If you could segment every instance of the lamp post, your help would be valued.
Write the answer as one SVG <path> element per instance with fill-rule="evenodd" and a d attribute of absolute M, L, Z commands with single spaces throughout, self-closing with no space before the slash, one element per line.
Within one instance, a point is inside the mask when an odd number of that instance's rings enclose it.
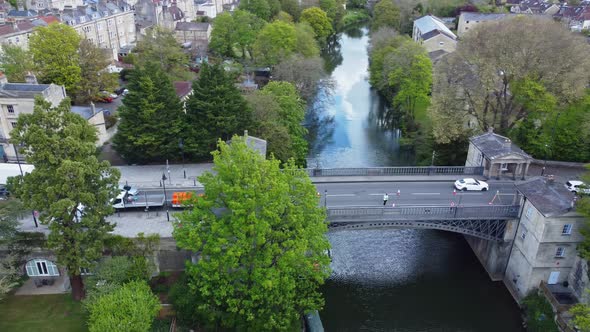
<path fill-rule="evenodd" d="M 169 213 L 167 201 L 167 197 L 165 184 L 166 178 L 167 180 L 165 173 L 162 174 L 162 179 L 164 194 L 164 204 L 166 207 L 166 211 L 167 221 L 170 221 L 169 217 Z"/>
<path fill-rule="evenodd" d="M 324 200 L 324 207 L 327 208 L 327 190 L 325 190 L 324 195 L 325 199 Z"/>
<path fill-rule="evenodd" d="M 24 175 L 20 161 L 18 153 L 18 150 L 15 143 L 13 146 L 15 153 L 21 176 L 22 177 L 24 178 Z M 34 222 L 36 228 L 38 228 L 38 223 L 35 215 L 35 211 L 33 210 L 32 209 L 32 214 Z"/>
<path fill-rule="evenodd" d="M 552 129 L 552 131 L 550 143 L 549 148 L 551 159 L 553 155 L 553 148 L 555 136 L 556 129 L 559 117 L 560 117 L 561 113 L 559 111 L 555 119 L 554 125 Z M 543 176 L 546 168 L 547 160 L 548 156 L 545 156 L 545 158 L 541 174 L 541 176 Z"/>
<path fill-rule="evenodd" d="M 184 148 L 183 140 L 184 139 L 180 138 L 179 143 L 179 148 L 181 149 L 182 161 L 183 173 L 185 180 L 186 178 L 185 162 L 184 153 Z"/>

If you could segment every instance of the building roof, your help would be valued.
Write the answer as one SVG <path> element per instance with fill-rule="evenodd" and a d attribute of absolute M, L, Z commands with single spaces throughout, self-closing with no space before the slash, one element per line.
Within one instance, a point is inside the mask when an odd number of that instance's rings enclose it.
<path fill-rule="evenodd" d="M 509 17 L 514 16 L 513 14 L 493 13 L 487 13 L 465 12 L 461 12 L 460 16 L 461 16 L 465 19 L 463 20 L 472 21 L 497 21 L 502 20 Z"/>
<path fill-rule="evenodd" d="M 434 16 L 430 15 L 426 15 L 414 21 L 414 25 L 420 30 L 423 39 L 429 39 L 423 36 L 432 31 L 438 31 L 444 34 L 453 39 L 456 39 L 457 37 L 445 24 L 442 20 Z"/>
<path fill-rule="evenodd" d="M 470 142 L 481 151 L 485 158 L 493 159 L 513 154 L 520 156 L 525 159 L 531 159 L 533 158 L 516 145 L 508 138 L 494 133 L 491 130 L 486 133 L 476 136 L 470 138 Z"/>
<path fill-rule="evenodd" d="M 176 25 L 176 30 L 183 31 L 204 31 L 204 32 L 208 31 L 210 24 L 211 23 L 193 22 L 177 22 Z"/>
<path fill-rule="evenodd" d="M 535 177 L 523 182 L 518 183 L 516 184 L 517 190 L 525 196 L 537 210 L 547 217 L 555 216 L 564 214 L 572 210 L 572 204 L 575 198 L 575 194 L 567 190 L 563 184 L 555 182 L 544 177 Z"/>
<path fill-rule="evenodd" d="M 97 108 L 93 106 L 72 106 L 71 108 L 71 112 L 77 114 L 81 116 L 85 119 L 87 120 L 91 118 L 98 113 L 105 111 L 101 108 Z"/>
<path fill-rule="evenodd" d="M 32 30 L 35 26 L 35 25 L 28 21 L 24 20 L 23 21 L 19 21 L 12 24 L 13 23 L 5 24 L 0 26 L 0 36 L 6 36 L 17 33 L 23 33 L 32 31 Z"/>
<path fill-rule="evenodd" d="M 17 10 L 13 9 L 8 12 L 7 16 L 12 17 L 33 17 L 37 16 L 37 12 L 33 10 Z"/>
<path fill-rule="evenodd" d="M 428 55 L 431 60 L 431 62 L 435 63 L 447 54 L 449 54 L 450 53 L 446 51 L 441 49 L 442 50 L 436 50 L 428 53 Z"/>
<path fill-rule="evenodd" d="M 189 81 L 176 81 L 178 82 L 173 82 L 174 88 L 178 97 L 181 99 L 183 98 L 192 92 L 192 83 Z"/>

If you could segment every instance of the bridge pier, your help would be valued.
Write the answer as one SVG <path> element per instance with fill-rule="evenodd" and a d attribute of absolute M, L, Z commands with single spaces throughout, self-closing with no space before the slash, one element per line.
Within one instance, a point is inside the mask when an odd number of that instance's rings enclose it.
<path fill-rule="evenodd" d="M 518 222 L 517 220 L 508 220 L 506 226 L 504 237 L 504 241 L 491 241 L 464 234 L 465 239 L 472 249 L 479 261 L 486 270 L 493 281 L 499 281 L 503 280 L 505 271 L 510 254 L 511 248 Z"/>

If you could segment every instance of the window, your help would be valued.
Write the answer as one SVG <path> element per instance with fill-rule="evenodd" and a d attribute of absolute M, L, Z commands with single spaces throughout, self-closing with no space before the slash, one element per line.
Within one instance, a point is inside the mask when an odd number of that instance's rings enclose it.
<path fill-rule="evenodd" d="M 27 275 L 32 277 L 37 276 L 59 276 L 59 271 L 57 267 L 53 262 L 42 259 L 34 259 L 26 263 L 26 267 Z"/>
<path fill-rule="evenodd" d="M 572 224 L 565 224 L 563 227 L 562 231 L 562 235 L 570 235 L 572 231 Z"/>
<path fill-rule="evenodd" d="M 525 239 L 527 234 L 527 230 L 523 230 L 522 234 L 521 235 L 521 239 L 523 240 Z"/>
<path fill-rule="evenodd" d="M 439 41 L 439 45 L 442 45 L 440 46 L 444 45 L 444 42 L 441 41 L 440 43 Z"/>
<path fill-rule="evenodd" d="M 508 170 L 508 164 L 506 163 L 501 163 L 500 168 L 502 170 Z"/>
<path fill-rule="evenodd" d="M 562 247 L 557 247 L 556 254 L 555 252 L 555 257 L 564 257 L 565 251 L 566 250 Z"/>
<path fill-rule="evenodd" d="M 80 275 L 91 275 L 91 273 L 89 269 L 90 268 L 80 267 Z"/>
<path fill-rule="evenodd" d="M 17 125 L 17 122 L 11 122 L 12 129 L 13 127 L 14 129 Z"/>
<path fill-rule="evenodd" d="M 526 213 L 526 217 L 529 219 L 531 219 L 534 211 L 533 212 L 533 207 L 531 206 L 527 209 Z"/>
<path fill-rule="evenodd" d="M 7 105 L 7 110 L 9 114 L 13 114 L 15 113 L 14 108 L 14 106 L 12 105 Z"/>

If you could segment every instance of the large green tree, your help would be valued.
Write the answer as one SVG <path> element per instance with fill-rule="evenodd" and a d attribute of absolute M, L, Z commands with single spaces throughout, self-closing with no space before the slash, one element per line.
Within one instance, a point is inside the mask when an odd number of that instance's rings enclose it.
<path fill-rule="evenodd" d="M 127 86 L 129 93 L 123 100 L 123 104 L 119 109 L 120 120 L 117 132 L 113 140 L 115 148 L 126 161 L 136 163 L 144 163 L 152 161 L 162 161 L 168 159 L 178 159 L 180 155 L 179 144 L 185 130 L 185 116 L 182 105 L 169 78 L 156 63 L 135 69 Z"/>
<path fill-rule="evenodd" d="M 331 19 L 327 16 L 326 12 L 321 9 L 317 7 L 311 7 L 306 9 L 302 12 L 300 20 L 309 24 L 313 28 L 316 37 L 321 44 L 325 44 L 326 38 L 334 32 Z"/>
<path fill-rule="evenodd" d="M 437 142 L 446 143 L 462 138 L 470 133 L 465 129 L 469 121 L 476 131 L 484 131 L 492 126 L 499 134 L 507 135 L 529 117 L 536 117 L 541 124 L 554 119 L 552 109 L 562 110 L 586 95 L 586 84 L 581 83 L 590 81 L 590 59 L 586 56 L 590 51 L 590 47 L 582 37 L 573 34 L 558 23 L 541 18 L 523 16 L 488 24 L 483 28 L 477 28 L 465 35 L 455 51 L 438 62 L 435 71 L 432 97 L 433 101 L 430 111 L 434 121 L 434 134 Z"/>
<path fill-rule="evenodd" d="M 242 58 L 246 58 L 247 52 L 251 57 L 253 52 L 252 47 L 260 30 L 262 29 L 266 22 L 250 12 L 241 10 L 236 10 L 233 14 L 235 24 L 233 33 L 235 42 L 237 46 L 241 50 Z"/>
<path fill-rule="evenodd" d="M 297 35 L 294 25 L 281 21 L 275 21 L 266 25 L 259 33 L 253 47 L 256 62 L 265 65 L 275 65 L 282 59 L 287 57 L 295 52 L 297 43 Z"/>
<path fill-rule="evenodd" d="M 64 86 L 69 94 L 75 94 L 79 89 L 79 84 L 81 80 L 80 56 L 78 50 L 81 39 L 80 35 L 71 27 L 67 25 L 59 23 L 55 23 L 44 27 L 37 27 L 34 33 L 30 35 L 29 46 L 36 67 L 36 71 L 39 76 L 40 81 L 44 83 L 52 83 Z"/>
<path fill-rule="evenodd" d="M 25 77 L 29 72 L 33 72 L 35 68 L 31 52 L 28 51 L 17 45 L 1 44 L 0 63 L 7 77 L 10 82 L 25 82 Z"/>
<path fill-rule="evenodd" d="M 307 58 L 312 57 L 317 57 L 320 53 L 320 49 L 317 41 L 315 38 L 315 33 L 313 29 L 309 24 L 305 22 L 295 24 L 296 38 L 296 51 L 300 54 Z"/>
<path fill-rule="evenodd" d="M 159 26 L 149 30 L 147 34 L 138 43 L 134 50 L 139 55 L 136 65 L 144 66 L 150 63 L 158 63 L 164 72 L 168 74 L 172 81 L 179 81 L 186 80 L 191 78 L 191 73 L 185 68 L 189 61 L 188 55 L 185 53 L 175 37 L 174 31 Z"/>
<path fill-rule="evenodd" d="M 152 293 L 150 288 L 145 281 L 132 281 L 113 291 L 100 297 L 88 306 L 89 317 L 88 326 L 90 332 L 121 331 L 146 332 L 150 331 L 151 326 L 161 306 L 157 297 Z"/>
<path fill-rule="evenodd" d="M 235 32 L 235 24 L 233 16 L 228 12 L 223 12 L 215 17 L 211 34 L 211 40 L 209 46 L 212 51 L 222 56 L 234 57 Z"/>
<path fill-rule="evenodd" d="M 270 95 L 264 94 L 260 90 L 254 93 L 248 94 L 245 97 L 252 111 L 252 116 L 253 126 L 250 133 L 255 136 L 266 140 L 267 144 L 267 153 L 273 155 L 280 160 L 285 161 L 294 156 L 293 155 L 291 139 L 288 129 L 281 123 L 280 110 L 280 106 L 274 98 Z"/>
<path fill-rule="evenodd" d="M 12 199 L 0 201 L 0 247 L 5 248 L 9 247 L 12 243 L 16 242 L 19 223 L 18 220 L 22 213 L 22 205 L 18 200 Z M 20 262 L 18 262 L 18 257 L 12 253 L 9 252 L 8 254 L 4 253 L 0 259 L 0 302 L 4 297 L 5 295 L 18 285 L 17 280 L 22 274 Z"/>
<path fill-rule="evenodd" d="M 344 5 L 345 1 L 339 0 L 320 0 L 319 4 L 321 9 L 326 12 L 327 15 L 330 19 L 332 24 L 335 31 L 341 27 L 342 19 L 346 12 Z"/>
<path fill-rule="evenodd" d="M 324 62 L 322 58 L 317 56 L 306 58 L 299 55 L 295 55 L 288 58 L 284 59 L 274 68 L 273 75 L 276 80 L 289 82 L 293 84 L 302 98 L 309 104 L 313 103 L 317 96 L 319 90 L 321 90 L 323 94 L 328 96 L 333 92 L 334 84 L 332 79 L 328 77 L 324 69 Z"/>
<path fill-rule="evenodd" d="M 75 96 L 75 102 L 79 104 L 86 104 L 94 97 L 98 95 L 102 91 L 114 91 L 118 85 L 118 73 L 109 73 L 105 70 L 111 61 L 106 55 L 105 51 L 99 48 L 86 38 L 80 42 L 78 51 L 80 59 L 81 77 L 79 85 L 78 92 Z"/>
<path fill-rule="evenodd" d="M 295 21 L 298 21 L 301 14 L 302 9 L 297 0 L 280 0 L 281 5 L 281 9 L 291 15 Z"/>
<path fill-rule="evenodd" d="M 239 5 L 239 9 L 245 10 L 253 14 L 266 21 L 269 21 L 271 17 L 271 7 L 268 0 L 247 0 L 245 1 L 241 1 Z M 279 9 L 280 11 L 280 6 Z"/>
<path fill-rule="evenodd" d="M 47 243 L 49 247 L 57 256 L 58 263 L 65 267 L 69 274 L 73 297 L 78 300 L 84 297 L 84 288 L 80 272 L 80 268 L 89 266 L 102 255 L 103 243 L 109 232 L 113 230 L 113 225 L 106 221 L 106 217 L 113 212 L 110 200 L 117 192 L 119 172 L 106 161 L 99 162 L 96 156 L 97 133 L 95 128 L 82 117 L 70 111 L 70 102 L 67 98 L 57 107 L 53 108 L 49 102 L 37 97 L 33 114 L 21 114 L 11 134 L 11 143 L 24 146 L 20 150 L 27 162 L 35 166 L 34 170 L 21 177 L 12 178 L 10 184 L 16 196 L 21 199 L 26 208 L 38 211 L 41 223 L 49 226 L 50 232 Z"/>
<path fill-rule="evenodd" d="M 373 18 L 371 26 L 372 30 L 377 30 L 382 27 L 390 27 L 395 29 L 399 29 L 401 20 L 400 9 L 394 4 L 393 0 L 381 0 L 374 6 L 373 13 Z"/>
<path fill-rule="evenodd" d="M 198 299 L 196 310 L 214 324 L 247 331 L 283 331 L 294 330 L 303 312 L 321 308 L 323 301 L 318 288 L 329 275 L 329 259 L 326 253 L 330 245 L 325 235 L 327 228 L 324 211 L 319 206 L 315 188 L 306 174 L 292 163 L 285 165 L 289 171 L 282 172 L 276 159 L 267 160 L 248 147 L 243 138 L 234 136 L 230 145 L 219 141 L 219 151 L 214 152 L 214 174 L 207 173 L 198 178 L 205 188 L 205 195 L 195 203 L 194 207 L 178 216 L 179 222 L 175 224 L 174 236 L 179 246 L 199 253 L 200 259 L 194 264 L 187 265 L 187 274 Z"/>
<path fill-rule="evenodd" d="M 187 101 L 187 125 L 184 149 L 192 158 L 203 159 L 210 157 L 210 152 L 214 150 L 218 139 L 226 140 L 236 133 L 242 133 L 251 123 L 250 111 L 245 100 L 234 84 L 235 80 L 233 75 L 227 72 L 219 65 L 205 65 L 201 69 L 199 79 L 193 82 L 193 93 Z"/>

